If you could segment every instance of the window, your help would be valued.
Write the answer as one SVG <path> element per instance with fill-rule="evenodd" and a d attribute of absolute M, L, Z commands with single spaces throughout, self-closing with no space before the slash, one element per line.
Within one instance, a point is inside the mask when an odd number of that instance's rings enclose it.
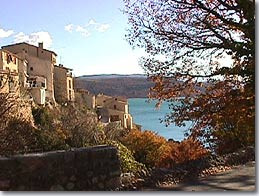
<path fill-rule="evenodd" d="M 4 83 L 3 78 L 3 76 L 0 76 L 0 87 L 2 87 Z"/>
<path fill-rule="evenodd" d="M 111 122 L 119 121 L 120 119 L 119 120 L 119 115 L 111 115 L 110 118 Z"/>
<path fill-rule="evenodd" d="M 70 89 L 72 87 L 72 83 L 70 79 L 69 81 L 69 87 Z"/>
<path fill-rule="evenodd" d="M 30 67 L 30 71 L 33 71 L 33 67 Z"/>
<path fill-rule="evenodd" d="M 43 82 L 42 82 L 42 87 L 46 88 L 45 87 L 45 83 Z"/>
<path fill-rule="evenodd" d="M 15 83 L 13 77 L 9 77 L 9 92 L 14 92 L 15 90 Z"/>
<path fill-rule="evenodd" d="M 115 104 L 114 107 L 115 111 L 117 108 Z"/>
<path fill-rule="evenodd" d="M 70 89 L 69 92 L 69 100 L 72 100 L 72 93 Z"/>

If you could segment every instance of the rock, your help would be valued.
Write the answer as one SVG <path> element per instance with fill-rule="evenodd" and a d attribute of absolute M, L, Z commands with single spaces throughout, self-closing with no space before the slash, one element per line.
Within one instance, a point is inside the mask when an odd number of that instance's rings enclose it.
<path fill-rule="evenodd" d="M 10 180 L 0 180 L 0 190 L 4 190 L 9 188 L 10 186 Z"/>
<path fill-rule="evenodd" d="M 70 178 L 70 181 L 76 181 L 76 178 L 73 174 Z"/>
<path fill-rule="evenodd" d="M 94 173 L 92 171 L 88 171 L 90 172 L 87 172 L 87 176 L 89 177 L 93 176 Z"/>
<path fill-rule="evenodd" d="M 100 178 L 103 182 L 106 178 L 106 176 L 105 175 L 101 175 Z"/>
<path fill-rule="evenodd" d="M 50 191 L 64 191 L 64 188 L 60 185 L 53 185 L 52 187 L 51 185 Z"/>
<path fill-rule="evenodd" d="M 104 189 L 104 184 L 102 183 L 98 183 L 98 188 L 102 190 Z"/>
<path fill-rule="evenodd" d="M 92 180 L 92 183 L 95 184 L 98 182 L 98 178 L 96 177 L 95 176 Z"/>
<path fill-rule="evenodd" d="M 75 185 L 74 183 L 70 182 L 66 185 L 66 189 L 69 190 L 69 191 L 74 189 Z"/>
<path fill-rule="evenodd" d="M 121 173 L 118 169 L 117 171 L 111 172 L 110 173 L 111 178 L 112 177 L 119 176 L 121 175 Z"/>
<path fill-rule="evenodd" d="M 22 185 L 21 185 L 15 190 L 20 191 L 25 191 L 26 189 L 26 187 Z"/>

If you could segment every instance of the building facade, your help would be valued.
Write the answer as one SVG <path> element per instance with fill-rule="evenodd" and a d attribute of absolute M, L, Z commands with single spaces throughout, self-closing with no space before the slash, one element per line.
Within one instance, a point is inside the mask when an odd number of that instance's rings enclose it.
<path fill-rule="evenodd" d="M 95 99 L 95 95 L 90 93 L 90 92 L 84 89 L 75 89 L 75 101 L 81 105 L 85 105 L 87 108 L 91 109 L 95 109 L 95 104 L 96 106 Z"/>
<path fill-rule="evenodd" d="M 19 76 L 18 71 L 19 57 L 12 53 L 6 50 L 1 49 L 0 52 L 0 93 L 18 93 L 19 91 Z"/>
<path fill-rule="evenodd" d="M 35 103 L 39 105 L 45 105 L 46 99 L 46 78 L 41 76 L 29 76 L 27 79 L 27 88 Z"/>
<path fill-rule="evenodd" d="M 74 84 L 72 74 L 72 69 L 67 68 L 60 64 L 59 66 L 55 65 L 54 68 L 54 92 L 55 98 L 58 103 L 72 102 L 75 101 Z"/>
<path fill-rule="evenodd" d="M 107 120 L 107 123 L 112 122 L 116 122 L 120 121 L 122 127 L 129 129 L 132 129 L 133 127 L 132 117 L 129 112 L 129 107 L 127 99 L 120 97 L 113 97 L 101 94 L 96 95 L 96 107 L 100 117 L 99 117 L 102 122 L 106 122 Z"/>
<path fill-rule="evenodd" d="M 7 50 L 15 54 L 21 58 L 22 59 L 27 61 L 27 74 L 31 77 L 36 76 L 40 76 L 46 78 L 46 99 L 50 102 L 55 103 L 54 90 L 54 66 L 56 63 L 56 58 L 57 56 L 55 52 L 48 50 L 44 49 L 43 47 L 43 43 L 39 43 L 38 47 L 24 42 L 23 43 L 19 43 L 5 46 L 1 47 L 5 50 Z"/>

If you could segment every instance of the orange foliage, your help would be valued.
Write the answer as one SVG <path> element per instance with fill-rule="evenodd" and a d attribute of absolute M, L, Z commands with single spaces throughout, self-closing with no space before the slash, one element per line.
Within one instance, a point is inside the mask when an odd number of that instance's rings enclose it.
<path fill-rule="evenodd" d="M 166 141 L 166 139 L 158 135 L 151 131 L 146 131 L 132 130 L 123 140 L 124 145 L 128 147 L 133 153 L 136 160 L 145 164 L 148 166 L 163 167 L 172 167 L 174 164 L 186 162 L 186 161 L 198 159 L 208 154 L 208 151 L 202 146 L 200 142 L 191 138 L 186 139 L 179 143 Z"/>
<path fill-rule="evenodd" d="M 154 132 L 150 131 L 146 131 L 132 130 L 122 141 L 124 144 L 126 146 L 132 151 L 136 160 L 150 166 L 154 166 L 159 161 L 160 157 L 164 156 L 163 153 L 166 152 L 167 147 L 167 143 L 166 139 L 162 137 L 155 134 Z"/>
<path fill-rule="evenodd" d="M 205 156 L 208 155 L 209 151 L 203 147 L 201 143 L 197 140 L 194 139 L 190 137 L 191 138 L 188 138 L 179 143 L 171 142 L 169 144 L 170 148 L 170 152 L 164 155 L 167 155 L 163 157 L 162 157 L 160 161 L 157 165 L 157 166 L 164 167 L 171 167 L 175 164 L 183 163 L 191 160 L 195 160 Z"/>

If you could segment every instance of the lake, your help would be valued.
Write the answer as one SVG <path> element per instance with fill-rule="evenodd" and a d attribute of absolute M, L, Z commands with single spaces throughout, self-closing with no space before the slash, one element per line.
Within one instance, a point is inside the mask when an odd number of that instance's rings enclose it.
<path fill-rule="evenodd" d="M 173 124 L 172 124 L 167 127 L 166 127 L 164 123 L 160 123 L 160 118 L 164 119 L 165 115 L 169 113 L 170 113 L 170 111 L 168 107 L 168 103 L 164 102 L 158 110 L 155 106 L 157 102 L 153 100 L 147 103 L 148 99 L 142 98 L 130 98 L 129 100 L 128 98 L 129 105 L 129 109 L 130 113 L 133 117 L 133 122 L 142 126 L 142 130 L 151 130 L 166 138 L 167 139 L 171 138 L 177 141 L 180 141 L 184 139 L 184 134 L 191 124 L 190 122 L 187 122 L 185 127 L 179 127 Z"/>

